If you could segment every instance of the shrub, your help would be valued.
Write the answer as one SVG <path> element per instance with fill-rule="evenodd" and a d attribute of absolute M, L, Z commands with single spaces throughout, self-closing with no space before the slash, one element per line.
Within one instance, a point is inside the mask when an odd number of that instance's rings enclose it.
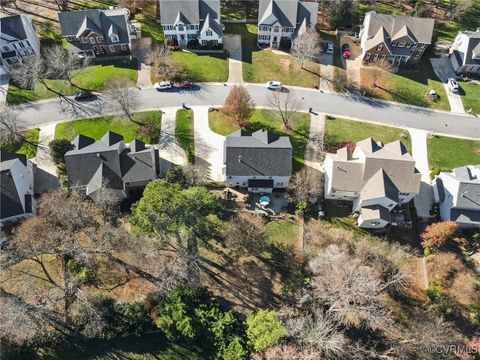
<path fill-rule="evenodd" d="M 152 123 L 146 123 L 137 128 L 136 133 L 138 138 L 146 143 L 150 144 L 158 142 L 160 137 L 160 128 L 156 125 Z"/>
<path fill-rule="evenodd" d="M 306 201 L 300 201 L 296 206 L 296 211 L 295 211 L 297 216 L 303 216 L 305 213 L 308 207 L 308 205 Z"/>
<path fill-rule="evenodd" d="M 470 317 L 472 324 L 472 326 L 476 329 L 480 329 L 480 307 L 473 305 L 470 308 Z"/>
<path fill-rule="evenodd" d="M 439 175 L 442 170 L 440 167 L 436 167 L 432 168 L 432 169 L 430 173 L 430 177 L 432 181 L 437 175 Z"/>
<path fill-rule="evenodd" d="M 65 153 L 73 148 L 73 145 L 68 140 L 64 139 L 53 139 L 49 144 L 50 153 L 52 158 L 52 159 L 56 165 L 62 164 L 66 163 L 64 157 Z"/>
<path fill-rule="evenodd" d="M 431 253 L 432 251 L 430 247 L 425 247 L 423 251 L 425 257 L 428 257 Z"/>
<path fill-rule="evenodd" d="M 278 317 L 275 311 L 271 310 L 261 310 L 248 316 L 246 321 L 247 325 L 247 333 L 248 341 L 255 351 L 261 352 L 271 346 L 278 344 L 282 338 L 286 336 L 288 332 L 282 321 Z"/>
<path fill-rule="evenodd" d="M 430 224 L 421 235 L 422 241 L 422 245 L 425 247 L 438 248 L 445 244 L 446 241 L 452 238 L 452 237 L 458 228 L 458 224 L 453 221 L 447 221 L 445 222 L 439 222 Z"/>

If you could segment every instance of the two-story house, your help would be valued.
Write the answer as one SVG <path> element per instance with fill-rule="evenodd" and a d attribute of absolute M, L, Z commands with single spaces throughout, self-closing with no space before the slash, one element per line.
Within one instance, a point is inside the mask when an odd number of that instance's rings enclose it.
<path fill-rule="evenodd" d="M 223 31 L 224 27 L 221 21 L 220 0 L 191 0 L 187 1 L 167 0 L 159 0 L 160 8 L 160 19 L 164 32 L 165 37 L 168 42 L 183 47 L 190 45 L 199 45 L 207 47 L 214 47 L 223 43 Z"/>
<path fill-rule="evenodd" d="M 434 19 L 392 15 L 379 14 L 374 11 L 369 11 L 365 16 L 359 35 L 361 47 L 361 57 L 363 62 L 367 64 L 382 61 L 388 61 L 394 65 L 400 65 L 408 63 L 414 64 L 419 62 L 426 49 L 432 42 L 432 38 L 434 26 Z"/>
<path fill-rule="evenodd" d="M 310 2 L 294 0 L 259 0 L 257 43 L 261 46 L 268 46 L 274 48 L 282 46 L 289 48 L 294 40 L 305 32 L 310 28 L 314 27 L 317 21 L 318 4 L 315 2 Z"/>
<path fill-rule="evenodd" d="M 14 222 L 20 219 L 32 216 L 36 213 L 33 186 L 33 170 L 32 163 L 23 155 L 4 151 L 0 151 L 0 228 L 4 226 L 6 222 Z"/>
<path fill-rule="evenodd" d="M 31 19 L 25 15 L 14 15 L 0 18 L 0 76 L 9 74 L 13 65 L 20 63 L 22 63 L 22 60 L 31 56 L 40 56 L 40 43 Z"/>
<path fill-rule="evenodd" d="M 452 64 L 453 68 L 458 75 L 469 74 L 480 74 L 480 28 L 476 31 L 463 31 L 458 33 L 449 51 L 449 57 Z"/>
<path fill-rule="evenodd" d="M 127 9 L 99 10 L 100 9 L 89 9 L 85 10 L 62 12 L 58 14 L 63 38 L 67 39 L 67 48 L 71 53 L 75 53 L 82 57 L 92 58 L 114 56 L 123 56 L 131 54 L 131 42 L 130 25 L 128 21 L 129 13 Z"/>
<path fill-rule="evenodd" d="M 433 190 L 435 202 L 439 204 L 440 216 L 443 221 L 454 221 L 458 223 L 461 228 L 480 228 L 480 165 L 471 165 L 453 169 L 453 172 L 441 172 L 436 178 L 433 183 Z"/>
<path fill-rule="evenodd" d="M 73 141 L 74 148 L 65 154 L 65 160 L 69 184 L 75 188 L 85 189 L 86 195 L 91 195 L 103 187 L 113 190 L 120 199 L 128 197 L 130 192 L 142 189 L 151 181 L 157 178 L 160 170 L 158 150 L 151 146 L 145 145 L 142 141 L 134 140 L 127 147 L 121 135 L 109 131 L 98 141 L 79 134 Z"/>
<path fill-rule="evenodd" d="M 247 188 L 249 192 L 260 193 L 270 193 L 275 189 L 286 189 L 289 183 L 292 171 L 292 147 L 288 136 L 279 136 L 271 132 L 264 130 L 259 130 L 253 133 L 243 130 L 239 130 L 226 137 L 224 151 L 224 168 L 225 180 L 228 187 Z"/>
<path fill-rule="evenodd" d="M 383 145 L 374 141 L 371 137 L 356 143 L 354 151 L 347 147 L 340 149 L 334 154 L 327 154 L 324 163 L 324 191 L 326 199 L 340 200 L 352 202 L 352 212 L 359 213 L 358 224 L 361 228 L 381 229 L 391 223 L 391 211 L 399 205 L 409 203 L 419 191 L 421 179 L 421 175 L 415 166 L 415 162 L 401 142 L 397 141 Z"/>

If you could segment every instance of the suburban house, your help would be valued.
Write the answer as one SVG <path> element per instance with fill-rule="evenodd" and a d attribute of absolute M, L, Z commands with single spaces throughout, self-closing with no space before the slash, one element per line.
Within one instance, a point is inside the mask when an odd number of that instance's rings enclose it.
<path fill-rule="evenodd" d="M 109 131 L 98 141 L 79 134 L 73 141 L 74 148 L 65 154 L 65 159 L 69 183 L 72 187 L 85 189 L 86 195 L 90 195 L 103 187 L 114 190 L 119 198 L 127 198 L 131 191 L 141 190 L 151 181 L 157 178 L 160 171 L 158 150 L 151 146 L 146 146 L 142 141 L 134 140 L 127 147 L 121 135 Z"/>
<path fill-rule="evenodd" d="M 224 25 L 221 23 L 220 0 L 192 0 L 188 1 L 168 0 L 159 0 L 160 8 L 160 21 L 163 28 L 165 37 L 169 43 L 185 47 L 188 45 L 199 45 L 207 47 L 214 47 L 223 43 L 223 33 Z"/>
<path fill-rule="evenodd" d="M 97 58 L 112 56 L 123 56 L 131 54 L 131 38 L 130 25 L 128 21 L 129 13 L 127 9 L 114 9 L 110 10 L 90 9 L 84 10 L 62 12 L 58 14 L 63 38 L 67 39 L 67 48 L 70 52 L 75 53 L 82 57 Z"/>
<path fill-rule="evenodd" d="M 435 201 L 439 206 L 441 219 L 444 221 L 455 221 L 463 228 L 480 228 L 480 165 L 470 165 L 457 168 L 450 172 L 441 172 L 436 178 L 433 183 L 433 189 Z"/>
<path fill-rule="evenodd" d="M 274 48 L 282 46 L 290 47 L 293 40 L 315 26 L 317 18 L 318 6 L 317 2 L 310 2 L 294 0 L 259 0 L 257 43 L 261 46 L 268 46 Z"/>
<path fill-rule="evenodd" d="M 1 196 L 0 203 L 0 227 L 2 227 L 8 222 L 12 222 L 31 216 L 35 214 L 35 201 L 33 195 L 33 169 L 32 164 L 25 155 L 0 151 L 0 192 Z"/>
<path fill-rule="evenodd" d="M 361 47 L 361 58 L 364 63 L 371 63 L 379 61 L 389 61 L 392 65 L 413 64 L 418 63 L 427 48 L 432 42 L 432 38 L 434 26 L 434 19 L 428 18 L 421 18 L 405 16 L 378 14 L 374 10 L 366 13 L 359 35 Z"/>
<path fill-rule="evenodd" d="M 480 74 L 480 28 L 476 31 L 463 31 L 458 33 L 449 51 L 449 57 L 454 70 L 458 75 L 467 74 Z"/>
<path fill-rule="evenodd" d="M 224 157 L 224 173 L 227 187 L 247 188 L 249 192 L 260 193 L 270 193 L 275 189 L 284 189 L 288 187 L 292 171 L 292 147 L 288 136 L 282 136 L 280 137 L 273 133 L 265 130 L 259 130 L 253 133 L 243 130 L 239 130 L 227 136 L 225 140 Z"/>
<path fill-rule="evenodd" d="M 18 63 L 22 63 L 23 59 L 31 56 L 40 55 L 40 43 L 31 19 L 25 15 L 14 15 L 0 18 L 0 76 L 9 74 L 11 70 L 11 66 Z"/>
<path fill-rule="evenodd" d="M 415 162 L 406 149 L 402 142 L 397 141 L 383 145 L 368 137 L 367 139 L 357 142 L 353 151 L 348 147 L 341 148 L 334 154 L 327 154 L 324 163 L 325 176 L 324 181 L 325 198 L 352 202 L 352 212 L 358 213 L 358 226 L 364 228 L 381 229 L 390 224 L 394 224 L 391 211 L 411 201 L 420 190 L 421 175 L 415 166 Z"/>

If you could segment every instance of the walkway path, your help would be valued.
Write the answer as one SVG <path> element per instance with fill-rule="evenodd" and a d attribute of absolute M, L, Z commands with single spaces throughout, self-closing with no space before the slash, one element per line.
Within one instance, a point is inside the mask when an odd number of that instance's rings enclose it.
<path fill-rule="evenodd" d="M 152 38 L 146 37 L 132 40 L 132 52 L 134 57 L 137 58 L 139 66 L 137 74 L 137 86 L 140 87 L 152 85 L 151 78 L 151 66 L 146 64 L 145 61 L 152 47 Z"/>
<path fill-rule="evenodd" d="M 449 58 L 445 56 L 438 58 L 431 58 L 430 60 L 433 69 L 438 78 L 442 81 L 447 95 L 452 112 L 457 113 L 465 113 L 463 103 L 460 95 L 452 93 L 449 89 L 447 84 L 448 78 L 456 78 L 456 75 L 453 69 Z"/>
<path fill-rule="evenodd" d="M 325 124 L 325 114 L 315 114 L 311 114 L 310 136 L 310 140 L 307 144 L 305 151 L 305 166 L 307 170 L 315 170 L 320 171 L 323 159 L 323 151 L 322 147 L 324 134 Z"/>
<path fill-rule="evenodd" d="M 178 144 L 175 137 L 175 127 L 176 113 L 179 108 L 177 106 L 172 108 L 167 108 L 163 109 L 160 140 L 159 143 L 160 167 L 162 177 L 166 174 L 167 170 L 177 165 L 186 165 L 187 163 L 185 152 Z"/>
<path fill-rule="evenodd" d="M 224 181 L 223 172 L 223 153 L 225 137 L 213 132 L 210 128 L 208 122 L 208 112 L 209 106 L 194 106 L 192 109 L 194 113 L 194 134 L 195 156 L 195 165 L 199 168 L 200 172 L 206 176 L 209 181 Z"/>
<path fill-rule="evenodd" d="M 420 194 L 414 197 L 414 202 L 417 212 L 417 214 L 420 218 L 427 219 L 431 217 L 429 213 L 432 204 L 434 200 L 433 197 L 433 191 L 430 182 L 430 170 L 428 162 L 428 157 L 427 138 L 428 134 L 425 130 L 408 129 L 412 140 L 412 155 L 416 163 L 416 167 L 421 174 Z"/>
<path fill-rule="evenodd" d="M 223 42 L 225 49 L 227 49 L 229 53 L 229 74 L 228 81 L 226 81 L 230 84 L 239 84 L 243 83 L 243 77 L 242 70 L 243 72 L 242 60 L 241 35 L 225 34 L 224 37 Z"/>
<path fill-rule="evenodd" d="M 7 91 L 8 93 L 9 81 L 9 76 L 3 75 L 5 76 L 0 76 L 0 107 L 4 105 L 5 105 L 6 101 Z"/>
<path fill-rule="evenodd" d="M 49 124 L 39 127 L 39 140 L 36 157 L 31 160 L 36 165 L 34 171 L 34 194 L 40 194 L 58 187 L 59 185 L 56 172 L 57 170 L 56 166 L 51 157 L 48 145 L 54 138 L 54 134 L 56 123 Z"/>

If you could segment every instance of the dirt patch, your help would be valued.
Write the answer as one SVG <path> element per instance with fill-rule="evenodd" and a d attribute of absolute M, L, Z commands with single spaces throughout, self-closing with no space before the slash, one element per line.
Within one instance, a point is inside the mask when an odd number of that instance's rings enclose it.
<path fill-rule="evenodd" d="M 281 58 L 280 63 L 284 71 L 288 71 L 291 63 L 290 59 L 282 59 Z"/>

